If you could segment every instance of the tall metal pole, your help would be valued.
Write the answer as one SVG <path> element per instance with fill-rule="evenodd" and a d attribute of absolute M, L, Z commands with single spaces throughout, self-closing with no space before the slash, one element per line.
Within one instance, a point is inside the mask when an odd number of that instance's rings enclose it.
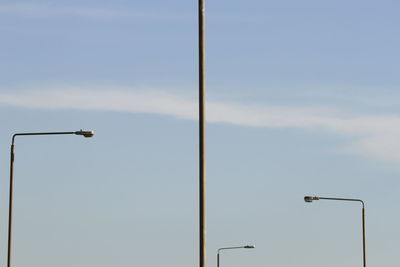
<path fill-rule="evenodd" d="M 364 203 L 361 204 L 363 204 L 362 211 L 362 223 L 363 239 L 363 267 L 366 267 L 366 241 L 365 224 L 365 212 Z"/>
<path fill-rule="evenodd" d="M 206 267 L 206 163 L 205 140 L 205 91 L 205 28 L 205 0 L 199 0 L 198 5 L 198 11 L 199 43 L 199 251 L 199 267 Z"/>
<path fill-rule="evenodd" d="M 14 136 L 13 136 L 11 148 L 10 159 L 10 167 L 9 196 L 9 206 L 8 227 L 8 238 L 7 263 L 7 267 L 11 267 L 11 251 L 12 245 L 11 247 L 12 233 L 12 228 L 13 200 L 13 187 L 14 161 Z"/>

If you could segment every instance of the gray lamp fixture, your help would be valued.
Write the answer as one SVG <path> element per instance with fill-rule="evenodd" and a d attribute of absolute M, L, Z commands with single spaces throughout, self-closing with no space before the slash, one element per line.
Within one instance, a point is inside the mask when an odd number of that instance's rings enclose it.
<path fill-rule="evenodd" d="M 94 136 L 94 132 L 92 131 L 85 131 L 81 129 L 80 131 L 76 131 L 75 134 L 77 135 L 81 135 L 85 137 L 86 138 L 90 138 Z"/>

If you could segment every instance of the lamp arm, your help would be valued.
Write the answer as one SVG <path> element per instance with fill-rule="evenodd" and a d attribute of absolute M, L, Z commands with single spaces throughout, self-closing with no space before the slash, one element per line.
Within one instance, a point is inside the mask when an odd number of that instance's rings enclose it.
<path fill-rule="evenodd" d="M 347 201 L 359 202 L 361 203 L 363 208 L 364 208 L 365 204 L 363 200 L 359 199 L 355 199 L 341 198 L 336 198 L 322 197 L 318 197 L 319 199 L 328 200 L 332 200 Z"/>

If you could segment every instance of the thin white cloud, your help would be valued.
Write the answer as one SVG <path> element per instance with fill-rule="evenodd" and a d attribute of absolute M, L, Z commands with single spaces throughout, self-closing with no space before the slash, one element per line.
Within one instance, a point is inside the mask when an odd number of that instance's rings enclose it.
<path fill-rule="evenodd" d="M 375 116 L 367 115 L 354 116 L 348 113 L 325 109 L 305 108 L 298 108 L 282 106 L 267 106 L 251 105 L 223 102 L 207 101 L 207 122 L 212 123 L 222 123 L 248 127 L 291 128 L 303 128 L 323 131 L 333 134 L 349 136 L 349 143 L 344 150 L 354 153 L 386 160 L 400 161 L 400 116 L 386 115 Z M 0 93 L 0 105 L 9 105 L 26 108 L 49 109 L 64 109 L 109 111 L 156 114 L 172 116 L 178 119 L 197 120 L 197 103 L 196 99 L 185 98 L 177 95 L 148 90 L 137 91 L 119 90 L 93 90 L 74 88 L 46 91 L 35 90 L 12 93 Z"/>
<path fill-rule="evenodd" d="M 64 17 L 78 17 L 94 19 L 137 19 L 160 20 L 178 20 L 183 19 L 187 16 L 182 15 L 162 13 L 148 10 L 119 9 L 92 7 L 83 7 L 61 6 L 33 3 L 14 3 L 10 4 L 0 4 L 0 15 L 4 15 L 26 17 L 41 18 Z"/>

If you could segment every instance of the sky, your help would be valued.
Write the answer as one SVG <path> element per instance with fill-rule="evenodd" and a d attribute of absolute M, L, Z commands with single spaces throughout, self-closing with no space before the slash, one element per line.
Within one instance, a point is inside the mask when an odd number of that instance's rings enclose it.
<path fill-rule="evenodd" d="M 16 137 L 13 246 L 13 266 L 50 267 L 76 267 L 99 266 L 185 267 L 198 265 L 198 139 L 197 108 L 198 87 L 197 60 L 197 1 L 125 0 L 0 1 L 0 186 L 0 266 L 5 266 L 8 201 L 9 151 L 12 134 L 19 132 L 94 130 L 96 135 L 88 140 L 79 136 L 52 136 Z M 253 244 L 257 249 L 222 251 L 220 267 L 290 267 L 348 267 L 362 265 L 361 206 L 357 203 L 320 201 L 305 204 L 302 197 L 310 195 L 364 199 L 366 206 L 367 250 L 368 265 L 395 266 L 400 263 L 396 256 L 400 221 L 397 205 L 400 200 L 400 131 L 399 22 L 397 1 L 294 1 L 206 1 L 207 79 L 207 266 L 215 266 L 217 248 Z"/>

